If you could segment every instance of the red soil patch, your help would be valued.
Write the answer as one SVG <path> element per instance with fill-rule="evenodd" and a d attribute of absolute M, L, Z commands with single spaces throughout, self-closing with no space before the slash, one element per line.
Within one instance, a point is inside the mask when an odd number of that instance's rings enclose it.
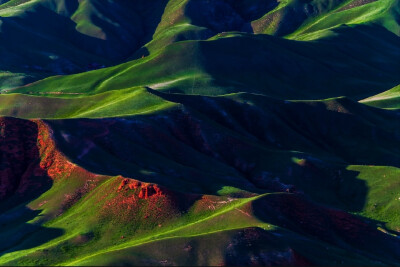
<path fill-rule="evenodd" d="M 119 187 L 118 186 L 118 191 L 120 191 L 124 189 L 126 190 L 131 189 L 129 190 L 134 190 L 140 188 L 138 196 L 139 199 L 147 199 L 154 196 L 159 197 L 165 196 L 165 189 L 160 189 L 162 188 L 155 184 L 145 183 L 143 183 L 139 181 L 131 179 L 123 179 Z"/>
<path fill-rule="evenodd" d="M 56 148 L 54 140 L 52 138 L 52 134 L 51 130 L 42 120 L 38 120 L 33 121 L 37 124 L 38 129 L 38 133 L 37 145 L 40 152 L 41 158 L 40 165 L 41 169 L 46 170 L 47 175 L 53 179 L 60 177 L 68 177 L 72 172 L 76 171 L 83 172 L 88 175 L 90 173 L 77 166 L 68 161 L 63 154 L 59 152 Z"/>
<path fill-rule="evenodd" d="M 170 190 L 162 186 L 155 184 L 142 182 L 120 176 L 115 179 L 104 192 L 103 196 L 99 201 L 102 205 L 100 216 L 106 219 L 116 220 L 120 223 L 128 223 L 134 227 L 134 225 L 145 225 L 150 228 L 161 227 L 168 219 L 179 217 L 188 210 L 199 197 L 195 195 L 182 193 Z"/>
<path fill-rule="evenodd" d="M 120 183 L 116 190 L 119 194 L 115 194 L 115 189 L 109 188 L 109 192 L 105 192 L 105 195 L 112 195 L 112 197 L 104 202 L 102 210 L 102 216 L 109 217 L 116 217 L 121 221 L 130 221 L 137 220 L 141 218 L 148 219 L 155 219 L 161 222 L 163 218 L 171 216 L 179 212 L 177 208 L 179 201 L 178 194 L 161 187 L 155 184 L 145 183 L 132 179 L 125 178 L 121 176 L 115 180 L 115 184 Z"/>
<path fill-rule="evenodd" d="M 25 120 L 10 118 L 0 118 L 0 200 L 17 193 L 21 196 L 28 192 L 34 192 L 41 187 L 41 193 L 50 188 L 55 179 L 82 178 L 86 183 L 65 195 L 65 198 L 61 204 L 58 215 L 71 207 L 86 194 L 96 188 L 99 175 L 90 172 L 70 162 L 57 147 L 53 137 L 52 129 L 44 122 L 40 120 Z M 160 225 L 167 218 L 178 216 L 192 204 L 198 197 L 171 191 L 158 185 L 121 177 L 114 180 L 116 187 L 104 189 L 103 196 L 99 197 L 98 203 L 102 206 L 101 215 L 110 218 L 117 217 L 121 220 L 131 221 L 139 219 L 154 220 L 156 226 Z M 42 183 L 44 178 L 47 183 Z M 116 188 L 119 194 L 115 194 Z"/>

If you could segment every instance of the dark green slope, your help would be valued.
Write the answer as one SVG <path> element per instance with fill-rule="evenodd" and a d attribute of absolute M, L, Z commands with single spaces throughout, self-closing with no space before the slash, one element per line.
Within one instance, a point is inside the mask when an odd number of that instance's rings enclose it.
<path fill-rule="evenodd" d="M 189 41 L 173 44 L 148 57 L 110 68 L 70 76 L 52 77 L 25 87 L 12 90 L 13 93 L 27 93 L 36 95 L 59 92 L 67 97 L 72 93 L 93 94 L 114 90 L 124 89 L 136 86 L 148 86 L 155 89 L 191 94 L 217 95 L 242 91 L 258 93 L 283 99 L 318 99 L 344 95 L 358 100 L 391 88 L 399 83 L 400 57 L 400 38 L 380 26 L 344 26 L 335 30 L 336 36 L 309 42 L 298 42 L 265 35 L 253 35 L 236 33 L 219 35 L 207 41 Z"/>
<path fill-rule="evenodd" d="M 400 266 L 399 176 L 400 172 L 400 121 L 398 89 L 400 78 L 399 0 L 362 1 L 312 0 L 263 1 L 259 0 L 156 0 L 152 1 L 48 0 L 0 0 L 0 117 L 0 133 L 0 241 L 0 265 L 171 265 Z"/>
<path fill-rule="evenodd" d="M 137 1 L 110 1 L 104 2 L 96 0 L 77 1 L 53 0 L 31 0 L 27 1 L 11 0 L 0 5 L 0 38 L 1 42 L 0 49 L 2 60 L 0 67 L 2 73 L 0 77 L 1 88 L 7 89 L 52 75 L 81 72 L 103 66 L 114 65 L 130 59 L 135 59 L 157 52 L 164 47 L 173 43 L 188 40 L 205 40 L 219 33 L 234 31 L 253 33 L 266 33 L 301 40 L 317 39 L 322 37 L 335 35 L 334 29 L 344 24 L 357 25 L 365 24 L 381 26 L 399 36 L 398 16 L 399 4 L 397 0 L 386 0 L 371 2 L 320 0 L 310 1 L 240 1 L 173 0 Z"/>
<path fill-rule="evenodd" d="M 80 72 L 122 62 L 133 53 L 150 40 L 162 16 L 166 1 L 154 1 L 150 4 L 145 1 L 119 1 L 115 2 L 64 0 L 43 0 L 39 1 L 11 1 L 0 6 L 0 55 L 2 59 L 0 70 L 25 74 L 27 81 L 57 74 L 73 73 Z M 1 79 L 3 88 L 15 86 L 10 80 Z"/>
<path fill-rule="evenodd" d="M 353 25 L 368 24 L 379 25 L 400 36 L 400 30 L 398 21 L 399 15 L 399 0 L 370 1 L 344 0 L 322 0 L 304 1 L 300 0 L 276 1 L 272 0 L 268 1 L 253 0 L 243 1 L 219 0 L 214 1 L 204 0 L 190 0 L 176 1 L 172 0 L 166 6 L 164 15 L 156 31 L 152 41 L 144 47 L 152 52 L 174 42 L 188 40 L 206 39 L 219 33 L 237 31 L 260 34 L 265 33 L 278 36 L 283 36 L 297 40 L 312 40 L 332 34 L 331 30 L 345 24 Z"/>
<path fill-rule="evenodd" d="M 334 265 L 340 264 L 373 265 L 397 265 L 400 259 L 398 232 L 398 189 L 400 128 L 398 112 L 377 109 L 343 98 L 320 101 L 282 101 L 255 94 L 237 94 L 221 97 L 211 97 L 163 94 L 149 89 L 149 93 L 178 104 L 174 108 L 152 114 L 129 117 L 98 119 L 47 120 L 51 135 L 39 124 L 40 165 L 53 180 L 41 195 L 35 195 L 25 204 L 5 210 L 0 220 L 6 225 L 0 235 L 11 241 L 2 248 L 3 254 L 0 258 L 2 264 L 59 264 L 82 265 L 105 264 L 162 264 L 165 260 L 178 264 L 229 264 L 239 259 L 244 264 L 249 264 L 255 255 L 259 264 Z M 18 142 L 20 136 L 13 133 L 12 123 L 15 119 L 6 119 L 4 136 Z M 36 176 L 27 168 L 24 183 L 35 185 Z M 3 203 L 2 210 L 23 191 L 23 185 Z M 150 187 L 160 191 L 140 190 L 140 185 L 155 184 Z M 209 248 L 204 248 L 203 242 L 209 242 Z M 64 154 L 72 163 L 65 163 Z M 40 210 L 40 217 L 31 210 Z"/>
<path fill-rule="evenodd" d="M 399 149 L 399 114 L 368 107 L 344 98 L 322 101 L 300 102 L 288 102 L 273 100 L 259 95 L 243 94 L 221 97 L 174 96 L 161 94 L 161 96 L 169 101 L 182 104 L 175 108 L 152 115 L 94 120 L 56 120 L 48 122 L 55 131 L 54 138 L 61 149 L 71 160 L 91 171 L 109 175 L 121 175 L 129 177 L 140 176 L 139 170 L 145 169 L 150 173 L 161 172 L 162 176 L 142 176 L 142 180 L 189 192 L 214 194 L 225 185 L 252 191 L 263 187 L 274 186 L 263 180 L 278 177 L 285 183 L 294 184 L 300 188 L 304 185 L 300 179 L 305 176 L 295 159 L 307 161 L 318 170 L 319 164 L 327 167 L 327 173 L 316 171 L 308 175 L 325 177 L 321 183 L 315 181 L 307 185 L 311 187 L 307 193 L 313 195 L 323 191 L 326 197 L 329 191 L 336 188 L 326 181 L 331 176 L 333 184 L 336 173 L 329 173 L 331 164 L 346 174 L 344 167 L 348 165 L 379 165 L 400 166 Z M 324 186 L 316 191 L 314 186 Z M 351 203 L 347 198 L 339 200 Z M 171 179 L 164 177 L 171 175 L 175 178 Z"/>
<path fill-rule="evenodd" d="M 394 109 L 399 109 L 400 107 L 400 85 L 389 90 L 379 94 L 362 100 L 361 102 L 362 102 L 369 105 L 381 108 Z"/>

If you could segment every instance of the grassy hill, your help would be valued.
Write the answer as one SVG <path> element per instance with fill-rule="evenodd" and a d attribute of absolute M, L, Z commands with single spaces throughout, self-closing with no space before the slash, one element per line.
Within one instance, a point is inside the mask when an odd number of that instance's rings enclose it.
<path fill-rule="evenodd" d="M 400 116 L 399 109 L 400 59 L 399 0 L 310 0 L 267 1 L 261 0 L 156 0 L 152 1 L 46 0 L 0 0 L 0 194 L 0 241 L 0 265 L 152 265 L 389 266 L 400 265 L 399 171 L 400 165 Z"/>
<path fill-rule="evenodd" d="M 370 105 L 377 107 L 389 109 L 399 109 L 400 107 L 400 85 L 384 92 L 368 98 L 362 100 L 361 102 Z"/>
<path fill-rule="evenodd" d="M 148 89 L 148 93 L 175 104 L 171 108 L 153 113 L 128 117 L 101 119 L 36 120 L 30 121 L 3 118 L 3 146 L 14 143 L 6 155 L 21 155 L 12 147 L 28 138 L 15 133 L 26 123 L 34 130 L 29 140 L 36 140 L 39 162 L 33 159 L 22 175 L 23 179 L 1 204 L 2 237 L 11 241 L 3 245 L 1 263 L 6 265 L 57 264 L 83 265 L 132 263 L 149 265 L 167 262 L 178 264 L 201 264 L 232 263 L 239 259 L 244 264 L 251 264 L 256 250 L 260 264 L 347 264 L 370 265 L 399 263 L 397 248 L 400 244 L 396 236 L 399 228 L 398 211 L 399 136 L 398 112 L 377 109 L 343 98 L 320 101 L 281 101 L 254 94 L 234 94 L 221 97 L 210 97 L 163 94 Z M 11 164 L 9 172 L 16 173 Z M 249 249 L 246 244 L 256 246 Z"/>
<path fill-rule="evenodd" d="M 162 14 L 164 1 L 153 1 L 151 5 L 145 1 L 108 1 L 104 2 L 100 1 L 58 0 L 35 0 L 25 1 L 13 0 L 0 5 L 0 55 L 2 59 L 0 69 L 5 71 L 15 67 L 17 73 L 23 73 L 26 80 L 22 80 L 19 85 L 51 75 L 81 72 L 122 62 L 134 52 L 150 40 Z M 2 88 L 7 88 L 17 85 L 4 81 Z"/>
<path fill-rule="evenodd" d="M 297 40 L 308 40 L 335 35 L 335 29 L 344 24 L 359 25 L 365 24 L 382 26 L 396 35 L 400 34 L 398 25 L 399 5 L 397 0 L 373 1 L 338 1 L 331 0 L 266 2 L 257 0 L 239 2 L 227 0 L 210 1 L 202 0 L 156 0 L 151 3 L 147 1 L 109 1 L 105 3 L 95 0 L 10 0 L 0 4 L 0 55 L 2 59 L 0 66 L 0 89 L 8 89 L 50 76 L 60 74 L 76 73 L 112 65 L 158 52 L 169 44 L 189 40 L 205 40 L 221 33 L 235 31 L 271 34 Z"/>
<path fill-rule="evenodd" d="M 326 38 L 316 42 L 305 42 L 291 41 L 272 36 L 235 33 L 218 35 L 206 41 L 185 41 L 170 45 L 156 53 L 147 57 L 112 67 L 94 71 L 67 76 L 51 77 L 24 87 L 15 89 L 9 92 L 35 95 L 60 93 L 66 97 L 71 97 L 71 93 L 88 94 L 92 95 L 109 91 L 125 89 L 137 86 L 146 86 L 164 91 L 190 94 L 217 95 L 244 91 L 262 94 L 282 99 L 319 99 L 344 95 L 359 100 L 391 88 L 399 83 L 398 73 L 400 60 L 399 37 L 380 27 L 365 26 L 355 27 L 344 26 L 337 30 L 338 37 Z M 378 33 L 382 38 L 375 38 Z"/>

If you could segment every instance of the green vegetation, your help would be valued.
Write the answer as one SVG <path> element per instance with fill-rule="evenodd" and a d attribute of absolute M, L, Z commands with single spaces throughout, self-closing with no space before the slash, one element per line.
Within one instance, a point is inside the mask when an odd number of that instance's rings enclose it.
<path fill-rule="evenodd" d="M 61 98 L 32 96 L 24 94 L 8 94 L 0 98 L 0 113 L 4 115 L 14 116 L 24 118 L 94 118 L 106 117 L 125 116 L 155 112 L 164 109 L 173 107 L 175 103 L 170 103 L 160 98 L 148 93 L 144 88 L 130 88 L 132 89 L 119 90 L 102 93 L 91 96 L 82 96 L 77 94 L 75 98 Z"/>
<path fill-rule="evenodd" d="M 362 103 L 381 108 L 394 109 L 399 109 L 400 107 L 400 85 L 389 90 L 374 96 L 365 99 L 360 101 Z"/>
<path fill-rule="evenodd" d="M 123 1 L 77 0 L 0 0 L 0 209 L 0 241 L 0 265 L 252 265 L 389 266 L 400 265 L 400 181 L 400 123 L 398 110 L 400 106 L 400 8 L 398 0 L 295 0 L 275 1 L 253 0 L 154 0 Z"/>

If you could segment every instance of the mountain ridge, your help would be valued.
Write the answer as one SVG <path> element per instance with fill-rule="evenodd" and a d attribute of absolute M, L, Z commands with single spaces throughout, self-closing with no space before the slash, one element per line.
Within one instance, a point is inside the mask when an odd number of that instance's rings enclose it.
<path fill-rule="evenodd" d="M 380 266 L 400 265 L 399 175 L 400 171 L 400 118 L 398 90 L 400 78 L 399 0 L 362 1 L 316 0 L 242 0 L 134 0 L 0 0 L 0 179 L 0 240 L 8 240 L 0 245 L 0 265 L 73 266 L 155 265 Z"/>

